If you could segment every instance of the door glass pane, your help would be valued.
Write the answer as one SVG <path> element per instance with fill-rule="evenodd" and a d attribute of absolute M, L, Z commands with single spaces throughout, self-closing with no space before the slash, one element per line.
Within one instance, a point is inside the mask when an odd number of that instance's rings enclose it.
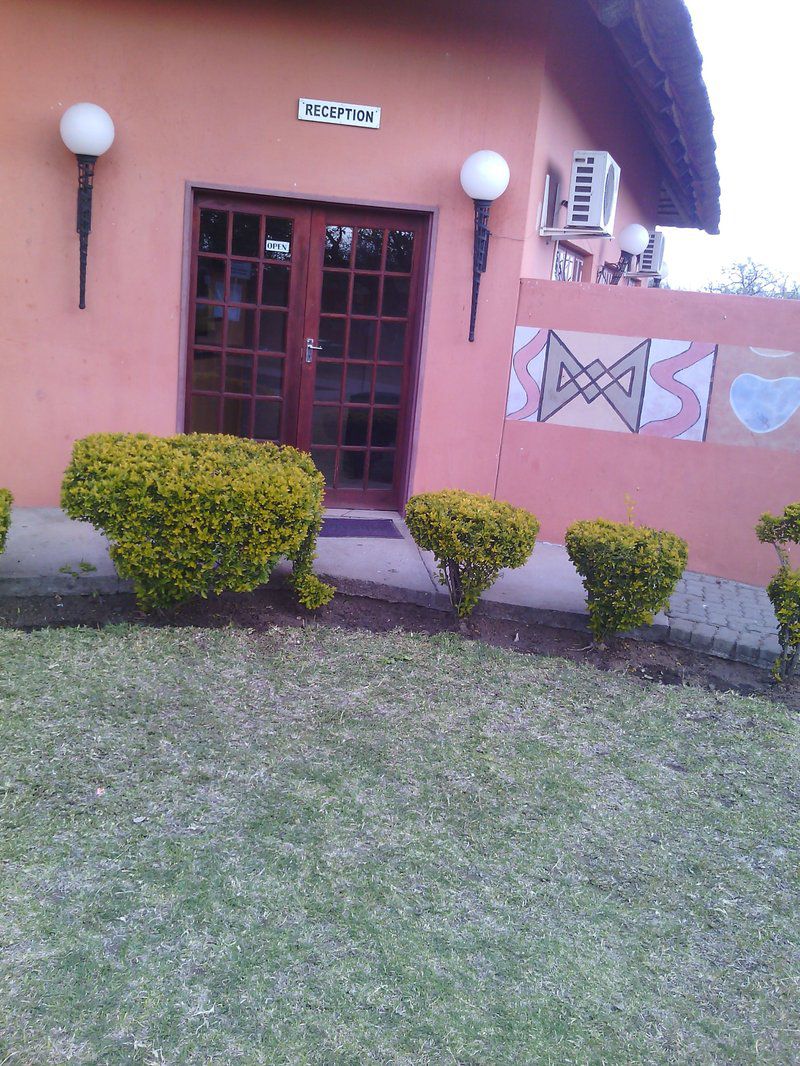
<path fill-rule="evenodd" d="M 412 269 L 414 233 L 410 231 L 390 230 L 388 237 L 386 271 L 409 273 Z"/>
<path fill-rule="evenodd" d="M 260 317 L 259 349 L 286 352 L 286 323 L 287 317 L 286 313 L 279 311 L 262 311 Z"/>
<path fill-rule="evenodd" d="M 349 284 L 349 273 L 336 273 L 326 271 L 323 278 L 322 297 L 321 307 L 323 312 L 343 314 L 347 312 L 347 307 Z"/>
<path fill-rule="evenodd" d="M 264 257 L 269 260 L 286 261 L 291 258 L 292 244 L 293 220 L 284 218 L 273 218 L 267 217 L 265 221 L 265 238 Z"/>
<path fill-rule="evenodd" d="M 317 467 L 324 475 L 327 487 L 331 487 L 334 483 L 335 465 L 336 452 L 332 449 L 312 449 L 312 459 Z"/>
<path fill-rule="evenodd" d="M 338 487 L 360 488 L 363 484 L 366 452 L 362 451 L 341 451 L 339 459 L 339 470 Z"/>
<path fill-rule="evenodd" d="M 353 231 L 352 227 L 342 226 L 326 226 L 325 241 L 324 266 L 345 267 L 349 265 L 352 247 Z"/>
<path fill-rule="evenodd" d="M 219 397 L 214 397 L 193 395 L 191 399 L 190 430 L 194 432 L 218 432 Z"/>
<path fill-rule="evenodd" d="M 374 275 L 365 275 L 355 274 L 354 279 L 352 305 L 352 313 L 359 315 L 376 315 L 378 304 L 379 277 Z M 391 279 L 395 280 L 406 280 L 404 279 Z"/>
<path fill-rule="evenodd" d="M 259 242 L 260 216 L 256 214 L 234 213 L 233 218 L 233 229 L 231 254 L 252 257 L 257 257 L 259 253 Z"/>
<path fill-rule="evenodd" d="M 339 402 L 341 394 L 342 374 L 342 364 L 337 362 L 318 362 L 316 368 L 314 399 L 318 401 L 331 402 Z"/>
<path fill-rule="evenodd" d="M 283 307 L 288 306 L 289 290 L 289 268 L 269 264 L 264 267 L 262 290 L 262 303 Z"/>
<path fill-rule="evenodd" d="M 255 311 L 236 307 L 229 307 L 227 312 L 228 320 L 226 343 L 227 347 L 252 349 L 255 345 Z"/>
<path fill-rule="evenodd" d="M 258 264 L 240 260 L 231 260 L 230 290 L 229 300 L 234 303 L 244 303 L 253 304 L 257 302 Z"/>
<path fill-rule="evenodd" d="M 404 351 L 406 324 L 402 322 L 383 322 L 381 328 L 378 355 L 379 360 L 390 362 L 402 362 Z"/>
<path fill-rule="evenodd" d="M 380 270 L 384 233 L 383 229 L 359 228 L 355 263 L 356 269 L 365 270 Z"/>
<path fill-rule="evenodd" d="M 312 442 L 316 444 L 328 444 L 335 445 L 338 441 L 339 406 L 314 406 L 312 417 Z"/>
<path fill-rule="evenodd" d="M 345 408 L 342 425 L 342 445 L 353 446 L 366 445 L 370 408 Z"/>
<path fill-rule="evenodd" d="M 384 281 L 382 316 L 402 317 L 407 314 L 410 285 L 410 278 L 386 277 Z"/>
<path fill-rule="evenodd" d="M 323 350 L 320 354 L 321 357 L 333 357 L 342 358 L 344 354 L 344 342 L 346 322 L 344 319 L 327 318 L 323 317 L 320 321 L 320 332 L 319 343 L 323 346 Z"/>
<path fill-rule="evenodd" d="M 396 445 L 398 410 L 377 408 L 373 412 L 372 426 L 370 437 L 370 444 L 374 447 L 384 447 Z"/>
<path fill-rule="evenodd" d="M 221 356 L 219 352 L 199 351 L 194 352 L 192 364 L 192 388 L 204 390 L 218 390 L 220 386 Z"/>
<path fill-rule="evenodd" d="M 200 257 L 198 261 L 196 294 L 199 299 L 210 299 L 223 300 L 225 287 L 225 260 Z"/>
<path fill-rule="evenodd" d="M 197 304 L 196 309 L 195 336 L 195 343 L 201 345 L 220 346 L 222 342 L 223 307 L 216 305 L 205 305 Z"/>
<path fill-rule="evenodd" d="M 224 391 L 229 392 L 250 394 L 252 390 L 252 378 L 253 356 L 249 355 L 227 354 L 225 364 L 225 384 Z"/>
<path fill-rule="evenodd" d="M 368 487 L 378 488 L 391 486 L 393 480 L 395 451 L 373 451 L 370 453 Z"/>
<path fill-rule="evenodd" d="M 402 379 L 402 367 L 379 365 L 377 368 L 374 400 L 375 404 L 399 404 Z"/>
<path fill-rule="evenodd" d="M 280 433 L 280 418 L 281 402 L 258 401 L 255 405 L 255 414 L 253 436 L 258 439 L 271 440 L 278 440 Z"/>
<path fill-rule="evenodd" d="M 199 241 L 199 251 L 221 254 L 227 254 L 227 238 L 228 212 L 214 209 L 201 209 L 200 214 Z"/>
<path fill-rule="evenodd" d="M 251 403 L 250 399 L 238 399 L 225 397 L 223 401 L 223 422 L 222 429 L 224 433 L 240 436 L 249 436 L 249 426 Z"/>
<path fill-rule="evenodd" d="M 346 402 L 368 404 L 371 398 L 372 374 L 373 366 L 369 364 L 348 364 L 344 398 Z"/>
<path fill-rule="evenodd" d="M 350 324 L 349 359 L 373 359 L 377 332 L 377 321 L 353 319 Z"/>
<path fill-rule="evenodd" d="M 282 392 L 284 359 L 265 357 L 258 358 L 256 385 L 256 394 L 261 395 L 280 396 Z"/>

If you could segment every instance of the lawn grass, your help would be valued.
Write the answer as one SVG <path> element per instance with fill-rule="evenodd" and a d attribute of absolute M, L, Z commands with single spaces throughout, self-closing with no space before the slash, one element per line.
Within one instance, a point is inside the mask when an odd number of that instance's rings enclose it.
<path fill-rule="evenodd" d="M 0 1064 L 339 1064 L 790 1063 L 800 1055 L 797 729 L 787 711 L 756 699 L 646 683 L 558 660 L 519 655 L 450 636 L 372 635 L 320 627 L 262 632 L 135 628 L 0 633 Z"/>

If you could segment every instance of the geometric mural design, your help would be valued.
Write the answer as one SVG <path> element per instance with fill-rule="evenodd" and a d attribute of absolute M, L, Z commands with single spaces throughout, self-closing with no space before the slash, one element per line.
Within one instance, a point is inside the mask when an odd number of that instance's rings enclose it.
<path fill-rule="evenodd" d="M 697 342 L 625 337 L 518 326 L 515 333 L 506 417 L 513 420 L 542 422 L 688 440 L 705 440 L 717 345 Z"/>
<path fill-rule="evenodd" d="M 582 364 L 567 347 L 559 336 L 552 332 L 545 357 L 539 414 L 539 421 L 546 421 L 579 395 L 590 405 L 602 395 L 633 433 L 638 430 L 645 386 L 649 341 L 643 342 L 608 367 L 597 357 L 586 365 Z"/>

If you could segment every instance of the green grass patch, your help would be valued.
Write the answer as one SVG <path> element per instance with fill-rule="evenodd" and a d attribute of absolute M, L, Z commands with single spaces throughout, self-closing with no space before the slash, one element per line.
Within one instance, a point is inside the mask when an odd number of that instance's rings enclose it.
<path fill-rule="evenodd" d="M 645 683 L 557 660 L 522 656 L 458 638 L 348 632 L 318 626 L 262 633 L 129 627 L 0 634 L 0 1064 L 344 1064 L 785 1063 L 796 1060 L 800 1027 L 797 736 L 795 721 L 782 708 L 759 700 Z"/>

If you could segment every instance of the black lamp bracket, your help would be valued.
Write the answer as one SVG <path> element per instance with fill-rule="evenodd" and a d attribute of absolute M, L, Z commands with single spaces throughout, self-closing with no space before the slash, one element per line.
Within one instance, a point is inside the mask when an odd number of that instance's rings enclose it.
<path fill-rule="evenodd" d="M 88 241 L 91 230 L 92 200 L 94 169 L 98 157 L 93 155 L 76 154 L 78 169 L 77 219 L 77 229 L 80 245 L 80 291 L 79 308 L 85 309 L 86 272 L 88 253 Z"/>
<path fill-rule="evenodd" d="M 611 278 L 609 284 L 614 285 L 618 285 L 623 277 L 630 272 L 634 256 L 628 252 L 622 251 L 618 261 L 613 268 Z"/>
<path fill-rule="evenodd" d="M 475 226 L 473 256 L 473 270 L 472 293 L 469 335 L 469 342 L 474 341 L 481 273 L 486 272 L 490 231 L 488 227 L 489 215 L 492 201 L 477 199 L 473 201 L 475 210 Z"/>

